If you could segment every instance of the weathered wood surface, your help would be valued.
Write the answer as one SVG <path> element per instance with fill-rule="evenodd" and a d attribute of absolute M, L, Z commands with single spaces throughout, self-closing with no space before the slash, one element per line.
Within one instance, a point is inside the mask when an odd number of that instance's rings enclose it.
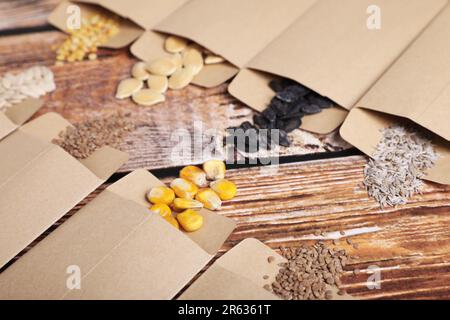
<path fill-rule="evenodd" d="M 61 0 L 2 0 L 0 3 L 0 31 L 7 30 L 11 30 L 21 28 L 26 28 L 39 27 L 47 25 L 47 19 L 48 15 L 56 6 Z"/>
<path fill-rule="evenodd" d="M 50 65 L 55 74 L 57 90 L 45 98 L 45 105 L 38 115 L 51 111 L 60 113 L 71 122 L 78 122 L 97 115 L 120 110 L 130 112 L 138 127 L 136 131 L 128 137 L 122 148 L 130 154 L 130 160 L 120 171 L 127 171 L 138 168 L 154 169 L 185 165 L 191 163 L 201 163 L 202 159 L 187 156 L 175 160 L 171 157 L 174 146 L 179 142 L 177 133 L 185 129 L 192 137 L 196 134 L 193 127 L 202 127 L 204 131 L 214 129 L 222 135 L 227 127 L 237 125 L 252 117 L 252 111 L 227 94 L 227 84 L 207 90 L 192 85 L 181 91 L 172 91 L 168 93 L 166 102 L 152 107 L 142 107 L 135 104 L 130 100 L 117 100 L 114 96 L 117 85 L 120 80 L 129 77 L 131 66 L 136 60 L 130 56 L 127 50 L 101 50 L 100 60 L 68 64 L 58 67 L 54 66 L 55 53 L 51 48 L 63 41 L 65 35 L 56 31 L 50 31 L 23 35 L 0 37 L 0 55 L 2 59 L 0 66 L 0 74 L 25 68 L 38 64 Z M 292 135 L 294 139 L 294 147 L 282 149 L 281 155 L 298 155 L 341 150 L 351 147 L 335 133 L 328 135 L 315 135 L 297 129 Z"/>
<path fill-rule="evenodd" d="M 342 239 L 338 246 L 348 250 L 354 258 L 343 279 L 345 287 L 351 294 L 364 299 L 424 299 L 450 299 L 450 187 L 427 183 L 422 195 L 417 195 L 405 206 L 381 210 L 373 200 L 369 199 L 362 185 L 362 170 L 366 160 L 362 157 L 344 158 L 282 165 L 277 172 L 259 168 L 248 168 L 229 171 L 229 177 L 239 186 L 239 194 L 236 199 L 225 204 L 222 213 L 238 221 L 238 227 L 222 248 L 220 255 L 246 237 L 256 237 L 274 248 L 284 245 L 294 246 L 315 240 L 313 233 L 318 230 L 326 231 L 327 238 L 339 236 L 339 230 L 344 230 L 361 248 L 354 250 Z M 113 96 L 118 81 L 128 76 L 130 67 L 135 60 L 124 50 L 115 51 L 101 50 L 99 61 L 90 61 L 52 68 L 56 77 L 57 91 L 45 98 L 46 104 L 40 114 L 54 110 L 73 122 L 81 121 L 94 115 L 121 110 L 129 111 L 139 123 L 138 131 L 130 137 L 124 147 L 131 155 L 131 160 L 120 170 L 124 172 L 141 167 L 154 169 L 177 166 L 196 161 L 184 159 L 172 162 L 168 156 L 173 146 L 170 141 L 171 132 L 181 127 L 191 132 L 194 121 L 202 121 L 205 128 L 223 129 L 251 117 L 251 112 L 226 93 L 226 85 L 210 90 L 191 87 L 181 92 L 170 92 L 166 104 L 151 108 L 141 108 L 128 101 L 116 101 Z M 0 37 L 0 74 L 38 64 L 53 65 L 54 57 L 52 46 L 61 42 L 64 36 L 59 32 L 52 31 L 13 36 Z M 46 26 L 46 17 L 58 0 L 11 0 L 0 2 L 0 30 Z M 284 155 L 302 154 L 349 148 L 346 144 L 334 135 L 319 136 L 297 131 L 296 148 L 285 149 Z M 368 290 L 365 285 L 368 275 L 364 270 L 373 264 L 381 268 L 381 290 Z M 104 189 L 105 184 L 64 217 L 28 248 L 33 246 Z M 364 271 L 355 276 L 351 272 L 356 268 Z M 163 180 L 167 182 L 173 178 L 167 177 Z"/>
<path fill-rule="evenodd" d="M 427 183 L 421 195 L 414 196 L 407 205 L 396 208 L 380 209 L 376 202 L 369 198 L 361 183 L 366 158 L 359 156 L 282 165 L 277 169 L 268 167 L 230 170 L 227 176 L 238 185 L 239 193 L 235 199 L 225 203 L 220 213 L 238 221 L 237 228 L 222 248 L 220 255 L 245 238 L 254 237 L 276 249 L 280 246 L 296 246 L 321 239 L 313 234 L 319 230 L 325 232 L 324 241 L 332 246 L 332 238 L 340 237 L 337 247 L 345 249 L 353 258 L 342 280 L 348 292 L 363 299 L 450 299 L 450 187 Z M 370 290 L 365 286 L 369 275 L 367 269 L 371 266 L 381 267 L 381 290 Z M 360 246 L 356 250 L 346 242 L 347 237 Z M 72 210 L 60 223 L 69 217 L 77 210 Z M 362 270 L 356 275 L 352 274 L 354 269 Z M 162 179 L 168 183 L 173 177 Z M 339 230 L 346 232 L 345 236 L 340 235 Z"/>

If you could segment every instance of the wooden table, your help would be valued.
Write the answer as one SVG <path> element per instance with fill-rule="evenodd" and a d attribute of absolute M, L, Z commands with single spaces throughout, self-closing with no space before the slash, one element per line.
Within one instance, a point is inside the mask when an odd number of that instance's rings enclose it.
<path fill-rule="evenodd" d="M 283 150 L 280 160 L 282 164 L 279 168 L 242 166 L 229 172 L 229 178 L 238 184 L 239 196 L 226 204 L 220 213 L 237 220 L 238 226 L 221 250 L 218 256 L 245 238 L 255 237 L 276 249 L 281 245 L 295 246 L 321 239 L 332 245 L 331 241 L 342 229 L 346 233 L 336 246 L 346 249 L 353 258 L 342 280 L 348 292 L 363 299 L 450 299 L 450 187 L 427 182 L 422 194 L 413 197 L 407 205 L 382 210 L 367 194 L 361 183 L 366 159 L 342 140 L 336 132 L 326 135 L 317 135 L 298 130 L 294 134 L 294 146 Z M 201 162 L 197 159 L 169 160 L 172 146 L 170 139 L 173 131 L 180 128 L 193 132 L 194 121 L 201 121 L 204 127 L 222 130 L 251 118 L 253 112 L 227 94 L 225 85 L 207 90 L 192 86 L 180 92 L 169 92 L 166 103 L 150 108 L 142 108 L 129 101 L 118 101 L 113 97 L 118 81 L 129 75 L 131 65 L 136 61 L 126 50 L 101 50 L 99 60 L 55 67 L 52 46 L 61 42 L 65 36 L 47 25 L 46 17 L 59 0 L 46 0 L 38 1 L 0 1 L 0 74 L 39 64 L 50 65 L 56 76 L 57 90 L 46 98 L 46 104 L 40 114 L 50 111 L 58 112 L 74 123 L 96 115 L 123 110 L 129 111 L 139 126 L 122 147 L 130 153 L 130 160 L 111 181 L 137 168 L 147 168 L 165 181 L 170 181 L 182 165 Z M 19 255 L 17 259 L 107 186 L 110 181 L 92 194 Z M 381 269 L 381 290 L 369 290 L 366 285 L 372 265 Z M 357 251 L 346 242 L 347 237 L 360 245 Z M 317 231 L 325 232 L 323 237 L 314 236 Z M 362 270 L 355 275 L 353 269 Z"/>

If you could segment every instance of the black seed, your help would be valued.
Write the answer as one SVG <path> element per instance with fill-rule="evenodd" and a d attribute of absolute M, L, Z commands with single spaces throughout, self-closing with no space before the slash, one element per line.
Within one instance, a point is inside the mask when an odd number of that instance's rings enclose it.
<path fill-rule="evenodd" d="M 283 129 L 284 131 L 285 122 L 283 120 L 279 119 L 277 119 L 276 124 L 276 128 L 279 129 Z"/>
<path fill-rule="evenodd" d="M 270 122 L 261 114 L 255 114 L 253 118 L 254 123 L 260 128 L 263 129 L 267 129 L 269 125 Z"/>
<path fill-rule="evenodd" d="M 284 116 L 288 114 L 290 109 L 290 105 L 280 100 L 275 97 L 272 101 L 269 107 L 278 115 L 276 116 Z"/>
<path fill-rule="evenodd" d="M 244 131 L 245 132 L 250 129 L 254 129 L 254 126 L 248 121 L 246 121 L 242 123 L 241 126 L 241 127 Z"/>
<path fill-rule="evenodd" d="M 269 87 L 275 92 L 279 92 L 283 90 L 290 85 L 294 84 L 293 83 L 291 80 L 283 78 L 276 78 L 271 81 L 270 80 Z"/>
<path fill-rule="evenodd" d="M 323 110 L 317 105 L 313 104 L 309 105 L 305 105 L 303 108 L 302 106 L 302 112 L 307 115 L 310 115 L 314 114 L 319 113 Z"/>
<path fill-rule="evenodd" d="M 331 100 L 316 93 L 311 93 L 306 96 L 306 99 L 312 104 L 314 104 L 319 106 L 319 107 L 323 109 L 332 107 L 334 104 Z"/>
<path fill-rule="evenodd" d="M 287 133 L 289 133 L 300 127 L 302 122 L 300 118 L 293 118 L 285 122 L 285 124 L 283 128 Z"/>
<path fill-rule="evenodd" d="M 288 147 L 290 146 L 291 142 L 286 131 L 282 130 L 278 130 L 278 136 L 278 141 L 276 141 L 277 139 L 273 140 L 272 141 L 272 142 L 277 144 L 281 146 Z"/>
<path fill-rule="evenodd" d="M 291 144 L 291 142 L 288 136 L 287 132 L 283 131 L 285 130 L 280 130 L 279 139 L 279 145 L 286 147 L 289 147 Z"/>
<path fill-rule="evenodd" d="M 277 93 L 276 97 L 280 100 L 289 103 L 291 103 L 298 99 L 300 97 L 298 93 L 295 90 L 289 89 L 293 87 L 291 86 L 288 87 L 282 91 Z"/>
<path fill-rule="evenodd" d="M 311 90 L 310 90 L 304 86 L 300 84 L 297 83 L 285 89 L 290 91 L 296 93 L 299 98 L 302 97 L 303 97 L 311 92 Z"/>
<path fill-rule="evenodd" d="M 262 115 L 268 120 L 271 122 L 277 121 L 276 120 L 277 116 L 275 111 L 273 109 L 269 108 L 267 108 L 267 109 L 263 111 Z"/>

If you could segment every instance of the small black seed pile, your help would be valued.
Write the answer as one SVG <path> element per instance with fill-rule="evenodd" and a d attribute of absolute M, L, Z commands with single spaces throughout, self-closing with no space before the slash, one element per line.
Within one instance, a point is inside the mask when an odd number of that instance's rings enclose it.
<path fill-rule="evenodd" d="M 333 297 L 331 290 L 327 290 L 327 285 L 339 287 L 341 283 L 339 278 L 343 272 L 343 267 L 347 264 L 348 258 L 345 250 L 339 250 L 327 247 L 324 243 L 319 242 L 312 246 L 304 246 L 296 248 L 280 248 L 282 254 L 288 261 L 279 265 L 281 268 L 275 280 L 268 289 L 280 297 L 287 300 L 317 300 L 332 299 Z M 343 295 L 347 293 L 343 290 L 339 290 L 338 294 Z"/>
<path fill-rule="evenodd" d="M 303 116 L 320 113 L 323 109 L 330 108 L 336 105 L 333 101 L 320 95 L 300 84 L 288 79 L 282 78 L 276 78 L 269 83 L 270 87 L 276 94 L 267 108 L 261 113 L 256 114 L 253 119 L 254 125 L 247 121 L 241 124 L 240 127 L 228 129 L 242 129 L 245 141 L 245 150 L 240 150 L 249 153 L 258 151 L 259 147 L 251 147 L 260 145 L 267 146 L 267 150 L 274 143 L 288 148 L 291 144 L 288 134 L 301 126 Z M 270 134 L 263 142 L 264 135 L 259 135 L 259 129 L 266 129 L 270 130 L 275 129 L 279 129 L 279 137 L 278 141 L 271 141 Z"/>

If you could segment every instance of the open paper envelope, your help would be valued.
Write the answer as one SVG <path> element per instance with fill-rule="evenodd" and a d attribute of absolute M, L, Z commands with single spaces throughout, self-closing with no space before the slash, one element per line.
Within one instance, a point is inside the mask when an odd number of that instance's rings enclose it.
<path fill-rule="evenodd" d="M 0 275 L 0 299 L 169 299 L 175 296 L 207 263 L 216 253 L 235 227 L 235 221 L 207 210 L 200 211 L 204 218 L 204 225 L 200 230 L 192 233 L 185 233 L 176 229 L 156 214 L 151 214 L 145 195 L 151 187 L 164 184 L 146 170 L 137 170 L 112 185 L 79 211 Z M 66 272 L 70 266 L 76 266 L 80 270 L 81 288 L 72 290 L 67 287 L 67 281 L 71 274 Z"/>
<path fill-rule="evenodd" d="M 382 137 L 381 130 L 405 118 L 418 124 L 434 134 L 434 143 L 439 156 L 437 163 L 427 174 L 426 179 L 437 183 L 450 184 L 450 61 L 450 45 L 448 38 L 450 31 L 450 5 L 438 16 L 424 32 L 386 73 L 357 104 L 358 108 L 353 109 L 341 128 L 341 134 L 344 139 L 370 156 L 374 151 Z"/>
<path fill-rule="evenodd" d="M 5 111 L 0 113 L 0 140 L 2 139 L 25 123 L 35 113 L 42 107 L 43 101 L 39 99 L 32 98 L 28 98 L 20 103 L 16 104 Z"/>
<path fill-rule="evenodd" d="M 181 300 L 280 300 L 277 296 L 263 288 L 265 284 L 270 284 L 274 281 L 280 267 L 277 264 L 287 261 L 284 258 L 258 240 L 249 237 L 241 242 L 220 258 L 200 277 L 178 298 Z M 335 293 L 335 299 L 355 299 L 348 295 L 338 297 Z M 268 257 L 275 257 L 274 261 L 269 264 Z M 264 279 L 266 275 L 270 278 Z"/>
<path fill-rule="evenodd" d="M 122 46 L 128 44 L 138 37 L 131 47 L 131 52 L 140 59 L 146 61 L 166 55 L 164 51 L 164 36 L 160 33 L 177 35 L 190 39 L 215 53 L 224 57 L 228 62 L 216 65 L 207 65 L 193 82 L 204 87 L 212 87 L 225 82 L 245 68 L 262 71 L 292 79 L 329 98 L 346 109 L 327 110 L 318 115 L 306 117 L 302 128 L 313 132 L 327 133 L 337 128 L 342 122 L 347 112 L 399 56 L 446 4 L 448 0 L 381 0 L 376 3 L 382 9 L 382 29 L 370 30 L 366 23 L 370 16 L 366 10 L 373 4 L 371 0 L 285 0 L 281 2 L 277 0 L 171 0 L 82 0 L 101 6 L 133 21 L 136 25 L 136 33 L 128 37 L 119 34 L 111 40 L 118 44 L 123 37 Z M 268 89 L 262 80 L 249 86 L 248 72 L 243 71 L 230 88 L 231 94 L 258 111 L 267 106 L 253 97 Z M 60 29 L 65 29 L 66 9 L 62 6 L 51 15 L 49 21 Z M 122 28 L 124 33 L 129 33 L 130 26 Z"/>
<path fill-rule="evenodd" d="M 192 0 L 160 22 L 153 29 L 160 32 L 178 35 L 195 41 L 213 52 L 222 56 L 236 67 L 236 71 L 247 68 L 292 79 L 329 98 L 345 109 L 337 110 L 326 110 L 321 114 L 305 118 L 305 123 L 302 128 L 319 133 L 327 133 L 337 128 L 342 122 L 346 114 L 373 84 L 381 76 L 447 3 L 445 0 L 424 1 L 420 0 L 384 0 L 376 2 L 382 12 L 382 28 L 378 30 L 370 30 L 366 23 L 369 17 L 366 9 L 374 3 L 369 0 L 336 0 L 300 1 L 250 0 L 246 1 L 232 0 L 224 1 Z M 248 77 L 250 73 L 243 70 L 243 74 L 234 79 L 229 89 L 231 94 L 258 111 L 262 111 L 275 93 L 268 94 L 267 84 L 263 79 L 252 82 Z M 162 48 L 162 43 L 147 41 L 145 47 Z M 229 74 L 224 73 L 224 81 L 229 78 Z M 265 99 L 256 99 L 261 94 Z M 135 43 L 136 47 L 142 39 Z"/>
<path fill-rule="evenodd" d="M 11 133 L 0 141 L 0 268 L 4 265 L 101 184 L 127 161 L 128 157 L 126 153 L 107 147 L 99 149 L 90 157 L 84 160 L 78 161 L 61 148 L 50 142 L 62 131 L 71 124 L 55 113 L 48 113 L 28 123 Z"/>

